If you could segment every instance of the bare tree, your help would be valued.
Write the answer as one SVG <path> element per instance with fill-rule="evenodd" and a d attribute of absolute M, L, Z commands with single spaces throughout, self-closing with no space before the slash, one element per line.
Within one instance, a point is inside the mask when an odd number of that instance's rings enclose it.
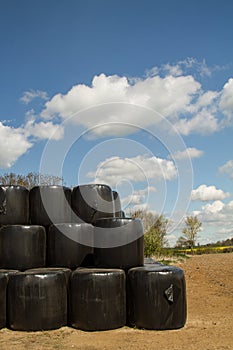
<path fill-rule="evenodd" d="M 2 175 L 0 175 L 0 183 L 2 186 L 13 185 L 20 185 L 30 189 L 35 186 L 42 185 L 62 185 L 63 183 L 63 178 L 57 176 L 32 172 L 28 173 L 27 175 L 23 175 L 17 174 L 10 172 L 12 173 L 6 173 Z"/>
<path fill-rule="evenodd" d="M 192 250 L 195 245 L 196 239 L 197 239 L 197 235 L 201 228 L 202 224 L 198 219 L 197 216 L 187 216 L 185 220 L 186 227 L 182 230 L 182 232 L 184 235 L 185 240 L 186 242 L 186 246 L 189 246 Z"/>

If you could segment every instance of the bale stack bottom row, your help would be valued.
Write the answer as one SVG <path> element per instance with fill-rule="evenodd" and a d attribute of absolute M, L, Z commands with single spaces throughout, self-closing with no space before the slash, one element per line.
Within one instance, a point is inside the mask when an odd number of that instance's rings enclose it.
<path fill-rule="evenodd" d="M 56 329 L 66 325 L 88 331 L 114 329 L 126 325 L 148 329 L 176 329 L 184 326 L 187 319 L 185 277 L 182 269 L 172 266 L 165 266 L 148 260 L 144 265 L 143 244 L 143 228 L 140 219 L 125 218 L 121 208 L 119 195 L 108 186 L 104 185 L 89 184 L 76 187 L 72 190 L 62 186 L 50 186 L 34 187 L 31 191 L 19 186 L 0 186 L 0 328 L 7 327 L 14 330 L 30 331 Z"/>

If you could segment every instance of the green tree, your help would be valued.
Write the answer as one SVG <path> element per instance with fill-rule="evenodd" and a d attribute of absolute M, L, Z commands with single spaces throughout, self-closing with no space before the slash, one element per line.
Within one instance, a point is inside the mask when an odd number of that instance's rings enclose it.
<path fill-rule="evenodd" d="M 185 220 L 185 223 L 186 227 L 182 230 L 183 235 L 184 234 L 186 245 L 187 246 L 192 249 L 194 248 L 196 241 L 198 232 L 200 231 L 202 224 L 198 219 L 197 216 L 187 216 Z"/>
<path fill-rule="evenodd" d="M 168 224 L 168 220 L 162 215 L 157 215 L 145 210 L 138 210 L 134 212 L 131 212 L 130 217 L 140 218 L 142 220 L 144 228 L 144 253 L 146 257 L 149 257 L 161 253 L 162 249 L 167 242 L 165 237 L 166 235 Z"/>
<path fill-rule="evenodd" d="M 16 174 L 12 172 L 10 173 L 6 173 L 2 175 L 0 175 L 0 183 L 2 186 L 13 185 L 20 185 L 30 189 L 35 186 L 42 185 L 62 185 L 63 183 L 63 179 L 57 176 L 37 173 L 33 172 L 31 172 L 26 175 Z"/>

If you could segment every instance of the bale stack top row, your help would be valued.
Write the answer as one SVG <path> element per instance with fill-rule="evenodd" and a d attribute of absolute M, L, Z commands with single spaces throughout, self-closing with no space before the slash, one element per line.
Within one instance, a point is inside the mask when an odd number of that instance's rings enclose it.
<path fill-rule="evenodd" d="M 0 225 L 29 224 L 47 226 L 51 224 L 78 222 L 83 222 L 92 223 L 100 218 L 107 217 L 123 217 L 124 215 L 121 209 L 121 205 L 119 196 L 117 192 L 112 190 L 109 186 L 102 184 L 90 184 L 74 187 L 73 189 L 63 186 L 35 186 L 30 191 L 24 187 L 20 186 L 0 186 Z"/>

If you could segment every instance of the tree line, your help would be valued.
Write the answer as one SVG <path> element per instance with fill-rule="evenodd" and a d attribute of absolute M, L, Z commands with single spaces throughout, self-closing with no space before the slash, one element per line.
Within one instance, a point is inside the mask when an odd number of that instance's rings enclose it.
<path fill-rule="evenodd" d="M 8 173 L 6 173 L 2 175 L 0 175 L 0 184 L 3 186 L 16 185 L 23 186 L 30 190 L 32 187 L 40 185 L 62 185 L 63 183 L 63 178 L 62 178 L 58 176 L 51 175 L 38 173 L 39 172 L 30 172 L 26 175 L 16 174 L 12 172 Z"/>

